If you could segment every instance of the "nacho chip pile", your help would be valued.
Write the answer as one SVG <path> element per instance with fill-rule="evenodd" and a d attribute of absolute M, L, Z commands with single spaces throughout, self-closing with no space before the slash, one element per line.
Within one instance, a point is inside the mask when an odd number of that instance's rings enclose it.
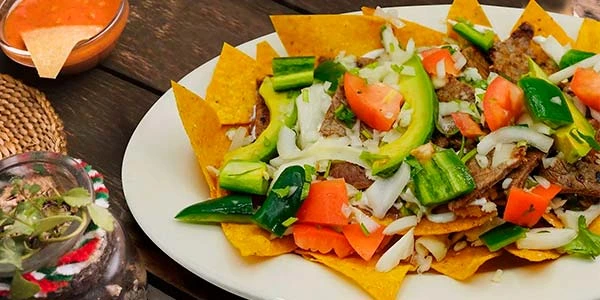
<path fill-rule="evenodd" d="M 271 60 L 279 55 L 266 41 L 257 44 L 257 56 L 256 60 L 225 43 L 207 92 L 206 101 L 176 83 L 172 84 L 181 118 L 213 198 L 226 192 L 220 190 L 212 168 L 219 168 L 231 142 L 224 133 L 235 126 L 248 126 L 257 98 L 257 81 L 272 73 Z M 379 38 L 381 28 L 387 21 L 374 15 L 375 9 L 362 7 L 363 15 L 346 15 L 272 16 L 271 20 L 289 56 L 313 55 L 320 57 L 336 57 L 342 50 L 347 54 L 359 56 L 382 46 Z M 342 259 L 338 256 L 297 250 L 291 235 L 280 239 L 252 224 L 225 224 L 221 226 L 226 237 L 242 256 L 275 256 L 295 251 L 308 260 L 320 263 L 347 277 L 355 282 L 375 299 L 395 299 L 402 282 L 407 273 L 416 271 L 411 264 L 402 264 L 387 273 L 382 273 L 375 270 L 378 254 L 368 262 L 355 255 Z M 487 262 L 502 255 L 510 255 L 534 262 L 558 259 L 562 255 L 555 251 L 521 250 L 513 246 L 501 251 L 491 252 L 485 247 L 468 246 L 460 251 L 450 250 L 443 260 L 432 262 L 431 269 L 457 280 L 468 280 Z M 524 22 L 529 22 L 535 29 L 536 35 L 553 36 L 564 45 L 570 43 L 580 50 L 600 52 L 600 44 L 591 42 L 600 30 L 600 22 L 585 19 L 575 43 L 553 19 L 534 1 L 530 1 L 514 28 Z M 461 41 L 449 25 L 445 34 L 407 20 L 402 20 L 405 26 L 394 28 L 394 32 L 403 46 L 412 38 L 417 46 L 431 46 L 444 44 L 448 37 Z M 445 235 L 462 232 L 482 226 L 497 215 L 493 213 L 477 218 L 461 218 L 446 224 L 433 223 L 424 218 L 415 229 L 415 236 Z M 483 9 L 476 0 L 456 0 L 450 8 L 446 18 L 456 20 L 466 20 L 477 25 L 492 26 Z M 561 228 L 562 224 L 555 215 L 547 214 L 543 218 L 554 227 Z M 590 226 L 591 231 L 600 234 L 600 219 L 596 219 Z M 392 220 L 380 220 L 382 224 L 389 224 Z"/>

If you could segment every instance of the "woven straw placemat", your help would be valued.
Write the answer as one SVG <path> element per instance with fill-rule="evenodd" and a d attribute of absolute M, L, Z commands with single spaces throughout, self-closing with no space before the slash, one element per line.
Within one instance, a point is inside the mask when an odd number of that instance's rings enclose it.
<path fill-rule="evenodd" d="M 63 124 L 44 94 L 36 89 L 29 87 L 8 75 L 0 74 L 0 159 L 16 154 L 31 151 L 50 151 L 66 154 L 66 137 Z"/>

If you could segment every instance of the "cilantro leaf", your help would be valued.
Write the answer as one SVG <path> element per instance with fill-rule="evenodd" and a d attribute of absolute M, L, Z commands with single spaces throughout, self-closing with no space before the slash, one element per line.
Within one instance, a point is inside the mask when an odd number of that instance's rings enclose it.
<path fill-rule="evenodd" d="M 345 105 L 340 105 L 335 109 L 334 114 L 336 118 L 337 119 L 343 123 L 349 128 L 353 127 L 356 121 L 356 117 L 354 113 Z"/>
<path fill-rule="evenodd" d="M 587 226 L 586 221 L 584 216 L 580 216 L 578 220 L 578 225 L 579 229 L 577 237 L 572 241 L 568 244 L 563 247 L 562 250 L 567 253 L 571 255 L 575 255 L 593 259 L 595 257 L 600 255 L 600 235 L 595 234 L 588 229 Z"/>
<path fill-rule="evenodd" d="M 74 207 L 80 207 L 88 205 L 92 203 L 91 197 L 87 190 L 83 188 L 79 187 L 70 190 L 63 194 L 62 198 L 69 206 Z"/>

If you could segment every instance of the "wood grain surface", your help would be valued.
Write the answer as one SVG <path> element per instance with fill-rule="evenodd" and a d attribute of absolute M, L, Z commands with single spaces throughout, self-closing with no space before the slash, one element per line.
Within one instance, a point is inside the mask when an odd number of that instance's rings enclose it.
<path fill-rule="evenodd" d="M 177 80 L 195 68 L 218 54 L 224 41 L 236 45 L 273 31 L 268 14 L 325 13 L 337 13 L 359 10 L 361 6 L 391 6 L 437 4 L 446 4 L 451 1 L 421 0 L 412 1 L 404 0 L 340 0 L 330 1 L 308 0 L 130 0 L 131 10 L 127 28 L 114 52 L 96 69 L 77 75 L 51 80 L 39 79 L 33 70 L 15 64 L 4 55 L 0 55 L 0 72 L 8 74 L 45 93 L 65 123 L 70 154 L 85 160 L 104 174 L 111 193 L 111 210 L 118 219 L 137 247 L 148 269 L 150 282 L 177 299 L 240 299 L 210 284 L 178 265 L 153 244 L 135 222 L 124 199 L 121 182 L 121 168 L 123 156 L 129 140 L 141 118 L 169 86 L 169 79 Z M 550 11 L 570 13 L 565 1 L 540 0 L 541 5 Z M 525 6 L 526 0 L 487 0 L 481 2 L 487 4 L 520 7 Z"/>

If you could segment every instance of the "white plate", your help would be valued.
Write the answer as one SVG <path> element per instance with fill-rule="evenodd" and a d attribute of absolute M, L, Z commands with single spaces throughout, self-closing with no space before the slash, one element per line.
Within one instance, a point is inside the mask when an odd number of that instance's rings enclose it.
<path fill-rule="evenodd" d="M 295 255 L 285 255 L 265 260 L 242 258 L 226 240 L 218 226 L 191 225 L 178 222 L 172 218 L 183 208 L 206 198 L 208 192 L 195 161 L 193 152 L 177 114 L 173 93 L 170 89 L 157 102 L 143 118 L 131 139 L 124 157 L 122 174 L 124 190 L 129 207 L 136 220 L 149 237 L 166 253 L 185 268 L 217 286 L 244 297 L 256 299 L 365 299 L 369 296 L 351 282 L 318 264 L 309 262 Z M 490 282 L 494 272 L 480 274 L 466 282 L 459 282 L 443 276 L 430 274 L 409 276 L 400 289 L 399 299 L 467 299 L 476 298 L 483 299 L 600 299 L 600 263 L 570 258 L 562 258 L 554 263 L 507 270 L 499 283 Z M 446 30 L 443 22 L 448 10 L 448 5 L 403 7 L 399 9 L 401 16 L 442 31 Z M 521 14 L 521 10 L 487 6 L 485 10 L 500 36 L 507 37 L 512 25 Z M 216 63 L 216 57 L 185 76 L 180 82 L 203 97 Z M 282 54 L 284 49 L 274 33 L 243 44 L 239 48 L 254 57 L 256 43 L 266 39 Z M 570 37 L 575 37 L 582 20 L 561 15 L 556 17 L 565 27 Z"/>

